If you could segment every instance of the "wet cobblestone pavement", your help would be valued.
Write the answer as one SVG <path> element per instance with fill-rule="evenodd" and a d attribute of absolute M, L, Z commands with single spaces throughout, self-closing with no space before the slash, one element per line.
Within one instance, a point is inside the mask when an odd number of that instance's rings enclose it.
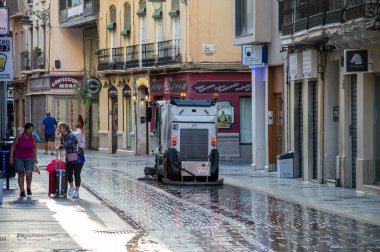
<path fill-rule="evenodd" d="M 128 221 L 133 223 L 140 228 L 142 240 L 146 233 L 165 243 L 173 251 L 307 251 L 380 251 L 380 227 L 359 222 L 277 199 L 264 194 L 226 184 L 220 187 L 210 188 L 168 186 L 149 181 L 139 181 L 134 177 L 121 170 L 113 170 L 112 166 L 106 169 L 99 170 L 87 167 L 82 172 L 83 184 Z"/>

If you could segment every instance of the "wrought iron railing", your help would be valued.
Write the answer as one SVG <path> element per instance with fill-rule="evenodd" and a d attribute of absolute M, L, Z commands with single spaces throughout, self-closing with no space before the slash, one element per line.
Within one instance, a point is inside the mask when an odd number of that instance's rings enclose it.
<path fill-rule="evenodd" d="M 139 67 L 139 45 L 135 45 L 131 46 L 127 46 L 126 49 L 126 57 L 125 68 L 127 69 L 131 68 L 135 68 Z"/>
<path fill-rule="evenodd" d="M 29 51 L 24 51 L 20 53 L 20 71 L 30 70 L 31 68 L 30 59 L 30 55 Z"/>
<path fill-rule="evenodd" d="M 84 9 L 83 14 L 86 15 L 91 15 L 95 14 L 99 12 L 99 0 L 85 0 L 84 5 Z"/>
<path fill-rule="evenodd" d="M 111 49 L 112 53 L 112 68 L 117 70 L 121 70 L 124 69 L 123 48 L 124 47 L 116 47 L 118 48 L 113 48 Z"/>
<path fill-rule="evenodd" d="M 338 23 L 342 22 L 343 9 L 337 9 L 339 10 L 327 11 L 326 14 L 325 21 L 325 25 L 336 23 Z"/>
<path fill-rule="evenodd" d="M 181 62 L 180 41 L 180 40 L 176 39 L 178 40 L 170 40 L 159 42 L 158 43 L 158 59 L 157 64 L 160 65 L 177 64 Z"/>
<path fill-rule="evenodd" d="M 146 44 L 142 44 L 141 46 L 141 50 L 142 58 L 141 56 L 142 66 L 145 67 L 150 67 L 155 65 L 155 43 L 148 43 Z"/>
<path fill-rule="evenodd" d="M 32 54 L 32 69 L 43 69 L 45 65 L 44 62 L 44 56 L 42 52 L 40 51 L 33 51 Z"/>
<path fill-rule="evenodd" d="M 344 18 L 343 16 L 344 21 L 348 21 L 357 19 L 362 18 L 372 18 L 376 16 L 380 15 L 380 0 L 362 0 L 360 1 L 356 1 L 352 4 L 346 7 L 344 14 Z"/>
<path fill-rule="evenodd" d="M 112 68 L 111 64 L 110 66 L 111 61 L 110 54 L 110 49 L 108 48 L 104 49 L 100 49 L 98 52 L 98 70 L 100 71 L 104 70 L 108 70 Z"/>

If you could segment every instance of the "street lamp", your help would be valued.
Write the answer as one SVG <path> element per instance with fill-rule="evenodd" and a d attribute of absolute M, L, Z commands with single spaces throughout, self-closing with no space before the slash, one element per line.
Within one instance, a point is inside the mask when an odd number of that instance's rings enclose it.
<path fill-rule="evenodd" d="M 31 19 L 29 18 L 32 16 L 34 16 L 43 21 L 44 26 L 50 17 L 50 9 L 45 9 L 41 11 L 39 10 L 34 11 L 32 10 L 27 10 L 20 23 L 22 24 L 25 30 L 27 30 L 32 23 L 33 23 Z"/>

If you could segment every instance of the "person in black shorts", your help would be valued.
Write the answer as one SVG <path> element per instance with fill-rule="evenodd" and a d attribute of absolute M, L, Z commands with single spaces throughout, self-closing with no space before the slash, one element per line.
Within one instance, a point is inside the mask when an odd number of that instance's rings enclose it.
<path fill-rule="evenodd" d="M 44 132 L 45 138 L 45 153 L 43 154 L 48 154 L 49 146 L 50 144 L 51 155 L 55 155 L 54 150 L 54 146 L 55 134 L 57 126 L 57 122 L 55 118 L 51 116 L 51 113 L 49 112 L 46 113 L 46 117 L 42 122 L 42 131 Z"/>

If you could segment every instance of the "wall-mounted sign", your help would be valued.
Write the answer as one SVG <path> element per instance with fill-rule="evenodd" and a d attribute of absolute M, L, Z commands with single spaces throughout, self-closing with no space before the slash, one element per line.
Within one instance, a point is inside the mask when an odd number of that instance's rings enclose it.
<path fill-rule="evenodd" d="M 9 32 L 9 12 L 8 7 L 0 7 L 0 36 L 8 36 Z"/>
<path fill-rule="evenodd" d="M 49 90 L 50 88 L 50 78 L 47 76 L 44 77 L 30 78 L 30 90 L 32 91 Z"/>
<path fill-rule="evenodd" d="M 344 66 L 345 72 L 349 73 L 352 72 L 364 72 L 368 71 L 368 50 L 363 50 L 348 49 L 344 50 Z"/>
<path fill-rule="evenodd" d="M 268 124 L 272 125 L 273 123 L 273 111 L 268 111 Z"/>
<path fill-rule="evenodd" d="M 333 109 L 333 122 L 338 122 L 339 120 L 339 106 L 334 106 Z"/>
<path fill-rule="evenodd" d="M 101 88 L 101 83 L 99 79 L 95 77 L 92 77 L 87 80 L 87 87 L 88 93 L 92 94 L 96 94 L 99 93 L 99 92 Z"/>
<path fill-rule="evenodd" d="M 216 50 L 215 45 L 216 44 L 202 44 L 202 53 L 205 54 L 211 54 L 215 53 Z"/>
<path fill-rule="evenodd" d="M 129 86 L 125 86 L 123 89 L 123 96 L 130 97 L 131 95 L 131 90 Z"/>
<path fill-rule="evenodd" d="M 302 66 L 302 54 L 300 53 L 296 53 L 294 54 L 290 54 L 289 57 L 289 79 L 292 80 L 296 80 L 301 79 L 303 75 Z"/>
<path fill-rule="evenodd" d="M 218 121 L 217 124 L 218 128 L 230 128 L 231 126 L 234 122 L 234 108 L 230 102 L 217 102 L 216 104 Z"/>
<path fill-rule="evenodd" d="M 302 52 L 302 59 L 303 69 L 302 67 L 303 73 L 303 77 L 306 78 L 317 78 L 318 58 L 318 54 L 316 50 L 308 50 Z"/>
<path fill-rule="evenodd" d="M 245 65 L 253 66 L 262 65 L 268 63 L 268 47 L 264 45 L 242 45 L 242 64 Z"/>
<path fill-rule="evenodd" d="M 79 76 L 59 75 L 57 76 L 55 75 L 51 76 L 50 77 L 50 88 L 55 89 L 71 89 L 73 88 L 75 84 L 81 84 L 83 81 L 83 76 Z"/>
<path fill-rule="evenodd" d="M 12 81 L 14 76 L 13 75 L 13 68 L 12 47 L 12 38 L 8 37 L 1 37 L 0 40 L 0 81 Z"/>
<path fill-rule="evenodd" d="M 114 86 L 108 89 L 108 93 L 109 97 L 117 97 L 117 90 Z"/>
<path fill-rule="evenodd" d="M 195 92 L 199 94 L 216 93 L 251 93 L 251 88 L 252 84 L 251 81 L 197 81 L 192 87 L 192 88 Z"/>

